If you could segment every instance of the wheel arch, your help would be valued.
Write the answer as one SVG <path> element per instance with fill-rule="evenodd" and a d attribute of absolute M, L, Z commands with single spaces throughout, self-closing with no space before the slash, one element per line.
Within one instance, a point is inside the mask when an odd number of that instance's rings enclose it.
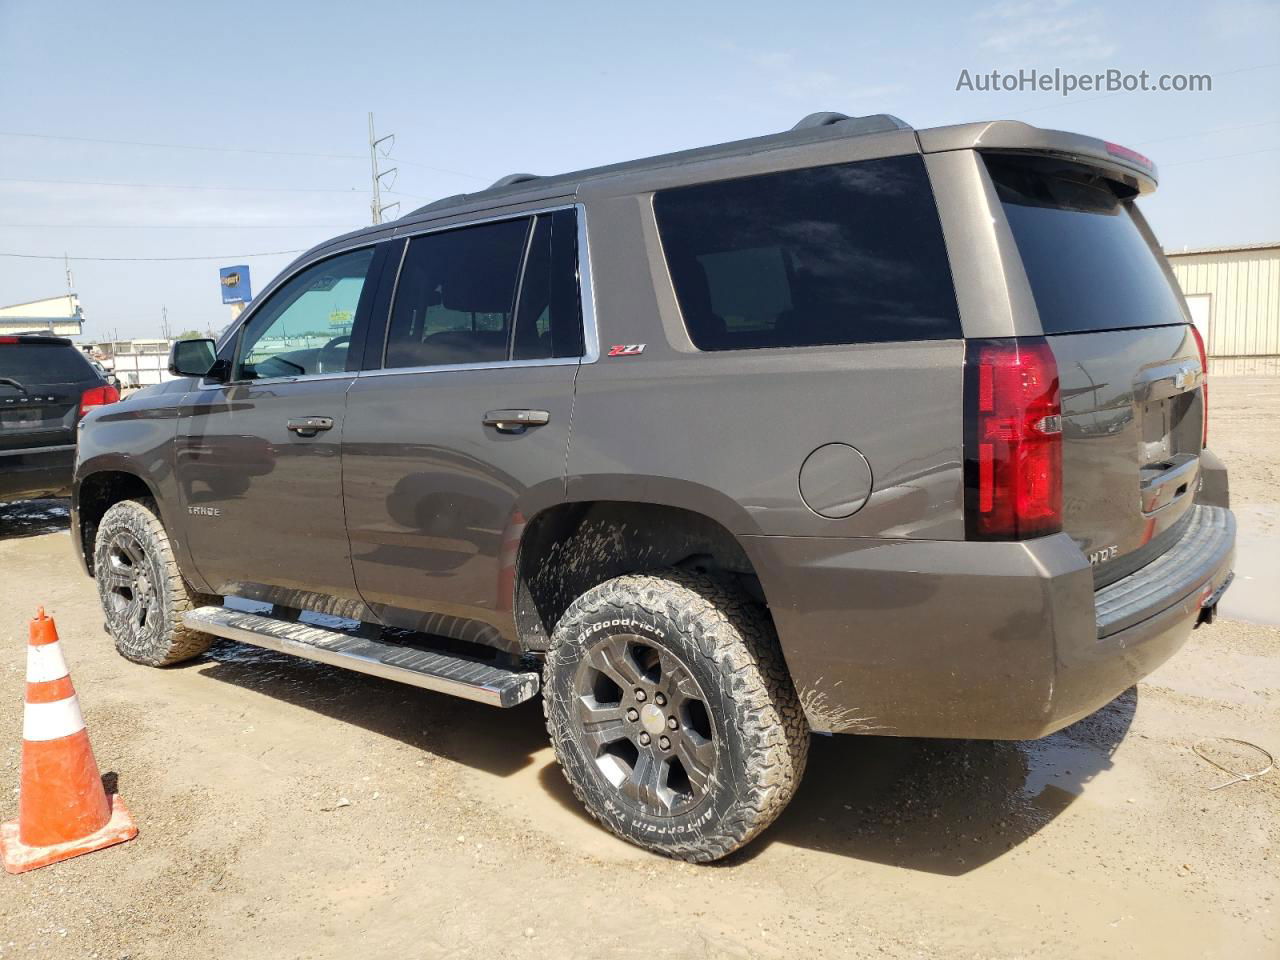
<path fill-rule="evenodd" d="M 740 537 L 714 516 L 671 503 L 615 498 L 567 500 L 546 507 L 509 530 L 504 540 L 516 549 L 509 561 L 513 574 L 512 595 L 515 626 L 523 650 L 546 650 L 552 630 L 571 602 L 592 587 L 617 576 L 675 566 L 732 579 L 763 605 L 765 598 L 759 575 Z"/>
<path fill-rule="evenodd" d="M 96 463 L 92 469 L 78 471 L 73 490 L 73 535 L 76 539 L 76 547 L 87 573 L 93 577 L 94 545 L 98 527 L 107 510 L 116 503 L 141 497 L 151 498 L 157 505 L 162 523 L 170 530 L 161 501 L 153 484 L 133 465 L 126 460 Z"/>

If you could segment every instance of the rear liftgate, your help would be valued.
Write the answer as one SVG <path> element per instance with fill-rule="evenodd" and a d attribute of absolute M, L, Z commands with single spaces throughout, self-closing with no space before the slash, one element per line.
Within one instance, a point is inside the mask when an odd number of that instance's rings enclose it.
<path fill-rule="evenodd" d="M 511 669 L 459 655 L 357 636 L 341 631 L 211 605 L 184 613 L 184 623 L 193 630 L 371 675 L 499 707 L 511 707 L 534 697 L 540 689 L 540 674 L 532 670 Z"/>

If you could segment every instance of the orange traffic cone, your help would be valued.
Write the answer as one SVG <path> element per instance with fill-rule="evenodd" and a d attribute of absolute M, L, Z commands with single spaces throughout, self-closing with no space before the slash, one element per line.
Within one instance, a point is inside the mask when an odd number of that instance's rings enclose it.
<path fill-rule="evenodd" d="M 119 796 L 107 796 L 88 738 L 78 702 L 60 646 L 54 621 L 41 608 L 30 624 L 18 820 L 0 825 L 0 856 L 8 873 L 20 873 L 132 839 L 138 834 L 136 826 Z"/>

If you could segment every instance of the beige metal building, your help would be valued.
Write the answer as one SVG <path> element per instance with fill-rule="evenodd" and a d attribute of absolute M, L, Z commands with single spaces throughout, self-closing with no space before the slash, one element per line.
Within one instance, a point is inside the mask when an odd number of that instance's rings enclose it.
<path fill-rule="evenodd" d="M 83 316 L 78 297 L 74 292 L 45 299 L 0 307 L 0 334 L 13 334 L 25 332 L 47 332 L 62 336 L 77 336 L 82 333 Z"/>
<path fill-rule="evenodd" d="M 1280 243 L 1263 244 L 1167 251 L 1166 255 L 1184 294 L 1193 319 L 1204 337 L 1208 354 L 1215 357 L 1280 356 Z"/>

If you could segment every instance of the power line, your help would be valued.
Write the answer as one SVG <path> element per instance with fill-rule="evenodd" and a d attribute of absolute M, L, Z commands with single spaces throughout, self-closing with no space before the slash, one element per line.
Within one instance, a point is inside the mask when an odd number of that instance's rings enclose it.
<path fill-rule="evenodd" d="M 260 155 L 301 157 L 331 159 L 364 159 L 358 155 L 346 155 L 314 152 L 265 150 L 241 147 L 179 144 L 85 137 L 78 136 L 39 134 L 22 132 L 0 131 L 0 136 L 35 139 L 146 147 L 146 148 L 179 149 L 208 152 L 230 152 Z"/>
<path fill-rule="evenodd" d="M 0 177 L 0 182 L 88 186 L 163 189 L 257 192 L 305 192 L 350 194 L 359 192 L 357 188 L 309 188 L 263 187 L 208 185 L 162 184 L 152 183 L 68 180 L 4 177 Z"/>
<path fill-rule="evenodd" d="M 1273 125 L 1280 123 L 1280 119 L 1274 119 L 1265 121 L 1223 127 L 1163 137 L 1151 140 L 1134 142 L 1132 146 L 1142 146 L 1182 139 L 1187 139 L 1196 137 Z"/>
<path fill-rule="evenodd" d="M 0 136 L 29 139 L 103 144 L 161 149 L 186 150 L 205 152 L 237 153 L 267 156 L 346 160 L 365 160 L 366 156 L 316 152 L 269 150 L 241 147 L 210 145 L 178 144 L 158 142 L 136 141 L 63 135 L 55 135 L 10 131 L 0 131 Z M 488 179 L 474 174 L 412 160 L 396 158 L 398 162 L 438 172 L 481 181 Z"/>
<path fill-rule="evenodd" d="M 1110 93 L 1099 96 L 1082 99 L 1075 99 L 1065 96 L 1054 102 L 1004 114 L 1006 116 L 1019 116 L 1025 114 L 1063 106 L 1074 105 L 1096 102 L 1102 100 L 1139 93 L 1163 92 L 1167 93 L 1182 92 L 1175 91 L 1128 90 Z M 1246 72 L 1274 68 L 1280 66 L 1280 61 L 1271 63 L 1262 64 L 1222 71 L 1216 71 L 1210 76 L 1228 76 Z"/>
<path fill-rule="evenodd" d="M 1218 155 L 1160 164 L 1160 170 L 1172 167 L 1216 160 L 1234 159 L 1240 157 L 1249 156 L 1280 151 L 1280 147 L 1268 148 L 1225 155 Z"/>
<path fill-rule="evenodd" d="M 299 249 L 257 253 L 210 256 L 148 257 L 92 257 L 60 255 L 38 255 L 15 253 L 0 253 L 0 257 L 39 260 L 61 260 L 111 262 L 164 262 L 185 261 L 228 260 L 296 254 L 303 251 Z"/>
<path fill-rule="evenodd" d="M 252 229 L 342 229 L 351 230 L 359 228 L 349 223 L 273 224 L 176 224 L 172 223 L 158 224 L 136 223 L 105 224 L 61 223 L 0 223 L 0 229 L 147 229 L 232 230 L 236 231 Z"/>

